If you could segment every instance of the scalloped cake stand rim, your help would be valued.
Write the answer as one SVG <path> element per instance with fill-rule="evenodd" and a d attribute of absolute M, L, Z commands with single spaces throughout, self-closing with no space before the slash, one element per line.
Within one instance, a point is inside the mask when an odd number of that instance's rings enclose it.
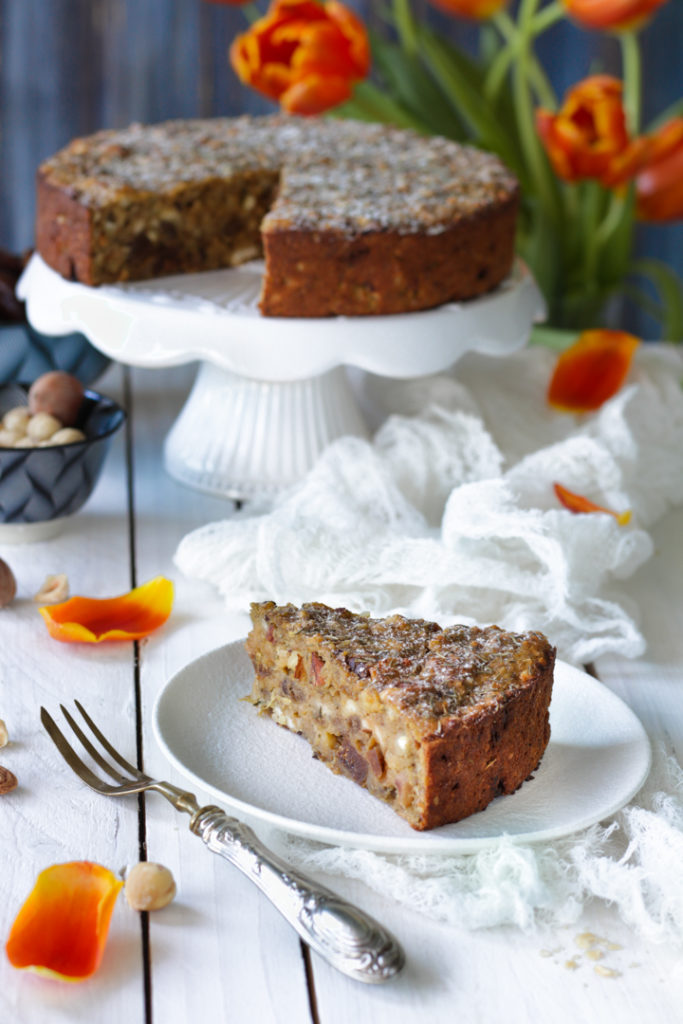
<path fill-rule="evenodd" d="M 527 343 L 530 325 L 544 314 L 543 300 L 534 279 L 522 261 L 517 260 L 510 276 L 493 292 L 465 303 L 450 303 L 426 311 L 387 316 L 311 318 L 278 318 L 260 316 L 257 305 L 264 264 L 258 261 L 227 270 L 163 278 L 126 285 L 110 285 L 94 288 L 63 279 L 34 253 L 20 281 L 17 293 L 26 300 L 30 322 L 45 334 L 64 333 L 65 329 L 82 331 L 94 345 L 111 358 L 133 366 L 160 367 L 206 360 L 237 375 L 259 380 L 285 382 L 311 378 L 345 364 L 382 376 L 409 378 L 441 372 L 471 349 L 493 355 L 506 355 Z"/>

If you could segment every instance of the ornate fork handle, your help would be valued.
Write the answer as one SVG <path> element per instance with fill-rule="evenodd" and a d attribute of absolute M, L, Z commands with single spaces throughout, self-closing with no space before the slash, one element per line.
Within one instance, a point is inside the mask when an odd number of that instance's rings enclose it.
<path fill-rule="evenodd" d="M 399 972 L 404 963 L 403 951 L 393 936 L 374 919 L 324 887 L 294 870 L 261 843 L 251 828 L 224 813 L 218 806 L 206 806 L 196 811 L 190 822 L 190 829 L 200 837 L 211 850 L 231 862 L 257 885 L 308 945 L 341 972 L 363 982 L 379 983 L 389 979 Z"/>

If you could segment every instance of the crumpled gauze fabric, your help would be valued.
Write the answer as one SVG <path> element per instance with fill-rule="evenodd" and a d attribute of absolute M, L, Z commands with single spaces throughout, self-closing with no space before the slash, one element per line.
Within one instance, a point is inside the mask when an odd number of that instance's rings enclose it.
<path fill-rule="evenodd" d="M 231 609 L 244 611 L 251 600 L 301 603 L 313 600 L 379 615 L 397 611 L 442 622 L 493 623 L 517 631 L 535 628 L 546 633 L 564 659 L 581 665 L 609 652 L 637 658 L 646 646 L 638 626 L 638 612 L 619 587 L 653 552 L 649 528 L 673 505 L 683 502 L 683 363 L 676 349 L 662 345 L 641 345 L 625 386 L 595 414 L 577 416 L 553 411 L 545 398 L 556 355 L 535 346 L 501 359 L 470 353 L 449 373 L 413 381 L 366 378 L 366 397 L 386 418 L 371 441 L 345 436 L 328 447 L 308 474 L 261 515 L 241 514 L 197 529 L 182 540 L 174 557 L 181 572 L 216 585 Z M 560 506 L 553 489 L 553 481 L 615 511 L 632 510 L 631 523 L 622 527 L 608 514 L 575 514 Z"/>
<path fill-rule="evenodd" d="M 530 932 L 542 927 L 576 923 L 586 905 L 597 900 L 610 906 L 635 934 L 647 941 L 683 946 L 683 803 L 683 772 L 678 762 L 660 747 L 654 751 L 653 767 L 646 784 L 634 800 L 610 820 L 565 839 L 521 845 L 503 837 L 477 853 L 465 855 L 385 855 L 366 850 L 324 846 L 291 836 L 283 840 L 282 852 L 296 867 L 359 879 L 378 892 L 428 916 L 467 929 L 511 925 Z"/>

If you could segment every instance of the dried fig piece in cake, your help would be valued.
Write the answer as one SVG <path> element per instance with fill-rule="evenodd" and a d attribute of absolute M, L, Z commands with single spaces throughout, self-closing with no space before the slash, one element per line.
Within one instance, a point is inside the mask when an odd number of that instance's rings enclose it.
<path fill-rule="evenodd" d="M 308 740 L 316 756 L 334 771 L 350 778 L 387 803 L 418 831 L 457 821 L 485 808 L 496 796 L 514 792 L 536 770 L 550 737 L 549 708 L 552 690 L 555 650 L 541 633 L 515 634 L 493 626 L 482 628 L 457 625 L 443 629 L 435 623 L 398 616 L 376 619 L 312 602 L 300 608 L 268 602 L 251 605 L 253 627 L 245 643 L 256 673 L 250 700 L 265 715 Z"/>

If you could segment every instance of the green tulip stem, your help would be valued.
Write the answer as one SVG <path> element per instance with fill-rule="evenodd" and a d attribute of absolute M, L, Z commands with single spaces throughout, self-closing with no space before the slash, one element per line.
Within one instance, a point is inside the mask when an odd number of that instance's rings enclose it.
<path fill-rule="evenodd" d="M 583 276 L 585 291 L 590 294 L 596 290 L 600 247 L 599 237 L 600 212 L 604 196 L 602 188 L 597 182 L 587 180 L 584 184 L 583 225 L 584 247 L 584 257 Z"/>
<path fill-rule="evenodd" d="M 531 28 L 534 36 L 539 35 L 566 16 L 566 9 L 560 1 L 556 0 L 549 4 L 536 14 L 532 22 Z"/>
<path fill-rule="evenodd" d="M 556 222 L 558 218 L 556 198 L 551 179 L 548 165 L 536 130 L 533 99 L 531 91 L 529 74 L 531 42 L 530 25 L 535 14 L 539 0 L 521 0 L 518 17 L 519 45 L 518 55 L 513 72 L 513 94 L 522 150 L 545 214 Z"/>
<path fill-rule="evenodd" d="M 528 45 L 528 38 L 532 40 L 563 14 L 559 4 L 552 4 L 532 20 L 527 39 L 522 36 L 513 20 L 505 10 L 497 12 L 491 19 L 502 36 L 506 41 L 490 65 L 484 85 L 484 92 L 488 102 L 496 102 L 504 83 L 508 72 L 513 63 L 519 56 L 522 49 L 526 46 L 529 81 L 538 99 L 543 106 L 553 110 L 557 107 L 556 96 L 547 76 L 532 50 Z M 556 10 L 554 20 L 546 19 L 548 24 L 540 23 L 541 16 L 551 9 Z"/>
<path fill-rule="evenodd" d="M 413 55 L 417 52 L 418 44 L 418 38 L 414 15 L 411 7 L 410 0 L 393 0 L 394 22 L 396 26 L 401 44 L 406 53 Z"/>
<path fill-rule="evenodd" d="M 616 193 L 612 193 L 606 213 L 603 219 L 596 230 L 596 241 L 598 249 L 601 250 L 609 243 L 611 237 L 618 228 L 620 224 L 628 205 L 625 197 Z"/>
<path fill-rule="evenodd" d="M 637 35 L 634 31 L 623 31 L 619 36 L 621 46 L 624 84 L 624 106 L 626 113 L 627 127 L 632 136 L 638 135 L 640 129 L 641 115 L 642 71 L 640 48 Z"/>
<path fill-rule="evenodd" d="M 250 25 L 252 24 L 261 18 L 261 13 L 255 2 L 251 2 L 243 5 L 242 10 L 244 16 Z"/>

